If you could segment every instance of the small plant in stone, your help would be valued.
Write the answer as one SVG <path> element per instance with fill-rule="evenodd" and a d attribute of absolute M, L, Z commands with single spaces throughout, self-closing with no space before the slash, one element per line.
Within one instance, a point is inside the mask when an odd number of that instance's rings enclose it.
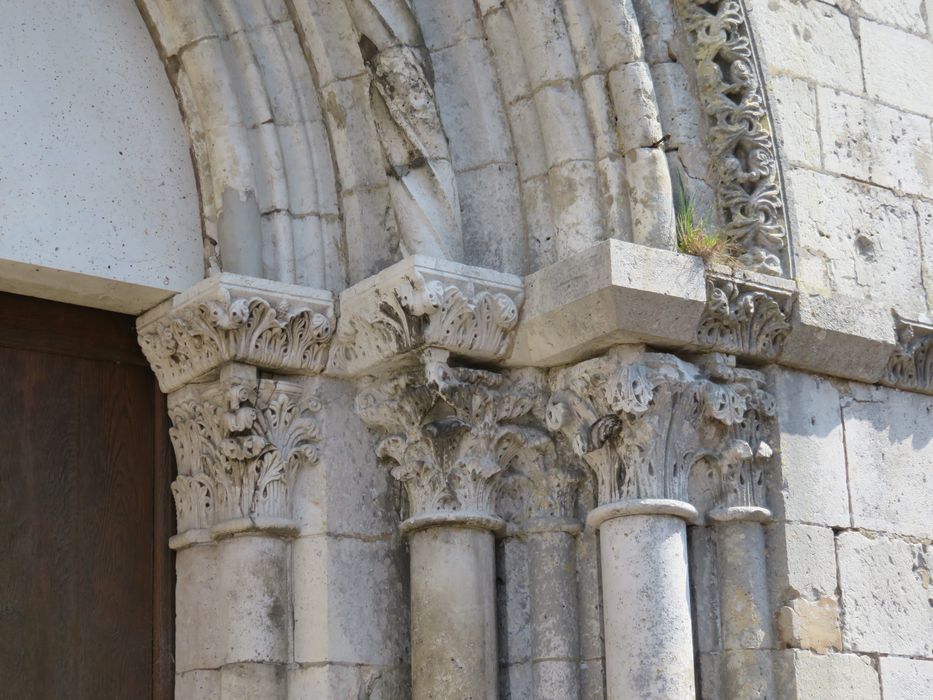
<path fill-rule="evenodd" d="M 702 214 L 693 195 L 689 194 L 681 181 L 680 186 L 681 195 L 675 209 L 678 251 L 700 257 L 707 265 L 712 263 L 731 264 L 734 260 L 732 243 L 724 233 L 713 226 L 708 215 Z"/>

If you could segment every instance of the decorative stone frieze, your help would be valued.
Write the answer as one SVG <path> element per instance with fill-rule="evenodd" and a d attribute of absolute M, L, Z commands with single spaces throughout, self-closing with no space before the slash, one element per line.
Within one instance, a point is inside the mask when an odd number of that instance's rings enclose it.
<path fill-rule="evenodd" d="M 780 356 L 786 339 L 791 330 L 790 320 L 794 302 L 793 290 L 735 277 L 727 274 L 712 272 L 707 275 L 707 305 L 697 331 L 697 344 L 724 352 L 769 359 Z"/>
<path fill-rule="evenodd" d="M 933 393 L 933 325 L 905 319 L 895 312 L 895 328 L 898 344 L 891 357 L 887 371 L 886 381 L 893 386 L 904 389 Z"/>
<path fill-rule="evenodd" d="M 329 372 L 340 375 L 361 375 L 381 364 L 424 347 L 443 348 L 455 356 L 484 361 L 500 360 L 508 354 L 523 297 L 522 280 L 516 276 L 420 256 L 408 258 L 342 293 L 340 297 L 340 317 L 328 367 Z"/>
<path fill-rule="evenodd" d="M 254 368 L 232 364 L 224 369 L 220 381 L 189 386 L 169 396 L 170 435 L 176 452 L 179 474 L 172 486 L 176 506 L 179 534 L 172 539 L 172 546 L 176 547 L 245 530 L 265 530 L 287 534 L 293 531 L 291 495 L 298 468 L 316 464 L 318 458 L 316 445 L 322 438 L 316 415 L 321 404 L 300 384 L 278 379 L 259 379 Z"/>
<path fill-rule="evenodd" d="M 696 61 L 696 76 L 701 100 L 710 124 L 709 135 L 712 150 L 711 165 L 716 181 L 719 201 L 729 238 L 740 249 L 740 261 L 750 269 L 773 274 L 789 274 L 786 214 L 776 147 L 760 70 L 749 28 L 744 5 L 740 0 L 676 0 L 676 6 L 679 17 L 692 43 Z"/>
<path fill-rule="evenodd" d="M 658 499 L 687 502 L 690 472 L 699 461 L 717 458 L 721 452 L 733 447 L 733 432 L 746 418 L 752 393 L 747 384 L 705 376 L 697 367 L 668 354 L 650 353 L 639 348 L 627 347 L 558 372 L 552 379 L 552 394 L 547 410 L 547 425 L 550 430 L 562 433 L 596 474 L 598 485 L 598 501 L 601 506 L 623 501 Z"/>
<path fill-rule="evenodd" d="M 422 368 L 411 369 L 380 383 L 370 383 L 357 396 L 357 412 L 367 424 L 387 434 L 377 445 L 377 455 L 391 465 L 391 474 L 405 486 L 411 516 L 403 525 L 404 531 L 436 523 L 469 520 L 492 529 L 501 529 L 503 522 L 494 514 L 501 474 L 524 452 L 544 449 L 549 440 L 546 433 L 520 421 L 543 401 L 543 390 L 539 375 L 520 372 L 508 375 L 484 370 L 450 367 L 442 351 L 427 351 Z"/>
<path fill-rule="evenodd" d="M 139 342 L 164 392 L 169 393 L 190 382 L 209 374 L 227 362 L 240 362 L 285 374 L 318 374 L 324 369 L 327 359 L 327 349 L 334 327 L 333 302 L 330 293 L 227 273 L 209 278 L 141 316 L 137 322 Z"/>

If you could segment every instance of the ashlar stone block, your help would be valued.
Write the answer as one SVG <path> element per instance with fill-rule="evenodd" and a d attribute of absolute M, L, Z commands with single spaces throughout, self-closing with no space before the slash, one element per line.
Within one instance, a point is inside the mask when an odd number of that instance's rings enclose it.
<path fill-rule="evenodd" d="M 888 656 L 879 658 L 881 680 L 884 690 L 884 700 L 912 700 L 929 696 L 933 688 L 933 660 L 903 658 Z"/>
<path fill-rule="evenodd" d="M 926 310 L 926 297 L 922 282 L 920 245 L 914 208 L 910 200 L 898 197 L 888 190 L 806 170 L 794 169 L 787 174 L 788 187 L 793 199 L 796 222 L 798 279 L 826 295 L 839 295 L 870 300 L 887 309 L 894 305 L 907 314 Z"/>
<path fill-rule="evenodd" d="M 783 74 L 810 79 L 816 76 L 820 82 L 854 92 L 862 92 L 861 62 L 858 44 L 848 17 L 837 8 L 818 2 L 801 3 L 787 1 L 751 0 L 749 14 L 756 37 L 761 43 L 766 62 L 773 76 Z"/>
<path fill-rule="evenodd" d="M 930 582 L 933 569 L 933 553 L 929 545 L 914 544 L 900 539 L 884 536 L 867 537 L 859 532 L 844 532 L 837 537 L 837 550 L 844 619 L 844 641 L 847 649 L 859 652 L 933 657 L 933 589 Z"/>
<path fill-rule="evenodd" d="M 863 21 L 860 25 L 862 51 L 864 60 L 866 88 L 869 95 L 894 106 L 933 117 L 933 92 L 928 88 L 933 82 L 933 42 L 923 37 L 873 22 Z"/>
<path fill-rule="evenodd" d="M 893 389 L 852 384 L 851 397 L 845 399 L 843 410 L 853 524 L 857 527 L 899 533 L 928 539 L 933 537 L 933 473 L 929 467 L 933 458 L 933 397 Z"/>
<path fill-rule="evenodd" d="M 819 88 L 818 94 L 824 163 L 826 169 L 865 181 L 919 195 L 930 192 L 933 187 L 933 140 L 929 118 L 904 112 L 865 99 L 826 88 Z"/>
<path fill-rule="evenodd" d="M 878 676 L 870 658 L 851 654 L 815 654 L 809 651 L 787 650 L 775 653 L 775 687 L 777 700 L 838 700 L 842 698 L 849 700 L 881 700 Z"/>
<path fill-rule="evenodd" d="M 839 393 L 829 380 L 817 376 L 780 369 L 773 376 L 781 436 L 778 467 L 773 473 L 769 491 L 775 515 L 780 518 L 830 526 L 849 526 L 845 455 Z"/>

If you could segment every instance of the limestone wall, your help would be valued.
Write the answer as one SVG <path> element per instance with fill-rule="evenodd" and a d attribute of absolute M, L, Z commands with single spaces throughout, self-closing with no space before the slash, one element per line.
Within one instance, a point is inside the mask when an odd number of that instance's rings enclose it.
<path fill-rule="evenodd" d="M 201 279 L 203 272 L 198 200 L 188 144 L 174 95 L 150 35 L 132 0 L 81 1 L 51 0 L 38 3 L 4 3 L 0 36 L 0 289 L 137 314 Z"/>
<path fill-rule="evenodd" d="M 929 255 L 933 247 L 933 140 L 931 135 L 933 66 L 933 14 L 929 0 L 837 0 L 833 1 L 749 0 L 748 5 L 764 65 L 782 153 L 793 228 L 797 278 L 809 293 L 836 294 L 872 301 L 912 317 L 929 311 L 933 281 Z"/>

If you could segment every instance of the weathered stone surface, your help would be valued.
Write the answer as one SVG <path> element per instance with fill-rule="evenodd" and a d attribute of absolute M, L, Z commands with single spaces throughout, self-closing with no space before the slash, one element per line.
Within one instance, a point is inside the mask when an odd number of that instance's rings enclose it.
<path fill-rule="evenodd" d="M 849 515 L 845 455 L 839 393 L 829 380 L 788 370 L 774 370 L 773 378 L 780 435 L 779 461 L 770 490 L 775 515 L 783 519 L 834 526 L 849 526 Z"/>
<path fill-rule="evenodd" d="M 913 544 L 893 537 L 879 536 L 868 537 L 858 532 L 844 532 L 837 537 L 837 550 L 842 604 L 845 611 L 844 640 L 847 650 L 924 657 L 933 656 L 933 585 L 931 575 L 933 563 L 929 545 Z"/>
<path fill-rule="evenodd" d="M 775 687 L 777 700 L 798 700 L 802 698 L 809 700 L 837 700 L 842 697 L 848 700 L 881 700 L 878 675 L 870 657 L 863 657 L 852 654 L 833 654 L 819 655 L 809 651 L 785 650 L 775 653 Z"/>
<path fill-rule="evenodd" d="M 768 559 L 772 606 L 775 610 L 800 598 L 812 601 L 834 595 L 837 587 L 834 532 L 828 527 L 788 522 L 778 522 L 767 527 L 767 537 Z"/>
<path fill-rule="evenodd" d="M 818 95 L 824 162 L 826 169 L 864 181 L 918 195 L 928 193 L 933 185 L 933 138 L 928 118 L 907 113 L 864 99 L 826 88 L 818 88 Z"/>
<path fill-rule="evenodd" d="M 821 654 L 842 649 L 842 629 L 838 602 L 834 596 L 826 596 L 813 601 L 798 597 L 775 613 L 775 623 L 778 641 L 781 646 L 812 651 Z"/>
<path fill-rule="evenodd" d="M 884 656 L 879 659 L 881 681 L 885 700 L 911 700 L 924 697 L 933 689 L 933 660 L 901 658 L 890 656 Z"/>
<path fill-rule="evenodd" d="M 500 360 L 508 354 L 523 298 L 522 280 L 512 275 L 417 255 L 408 258 L 359 284 L 344 291 L 340 296 L 340 317 L 330 354 L 328 372 L 340 376 L 354 376 L 371 372 L 379 365 L 426 346 L 443 348 L 457 355 L 485 362 Z"/>
<path fill-rule="evenodd" d="M 220 670 L 195 670 L 182 673 L 178 673 L 175 677 L 175 700 L 221 700 Z"/>
<path fill-rule="evenodd" d="M 247 535 L 230 538 L 218 543 L 218 598 L 219 632 L 225 664 L 246 662 L 250 666 L 269 666 L 267 670 L 246 673 L 249 678 L 271 672 L 274 664 L 284 664 L 289 660 L 288 625 L 289 619 L 287 543 L 277 538 Z"/>
<path fill-rule="evenodd" d="M 697 325 L 705 305 L 705 281 L 703 263 L 695 257 L 611 240 L 600 244 L 589 251 L 530 275 L 526 283 L 526 300 L 510 363 L 520 365 L 546 366 L 575 361 L 620 343 L 659 340 L 663 345 L 686 344 L 694 342 Z"/>
<path fill-rule="evenodd" d="M 928 539 L 933 538 L 933 477 L 930 470 L 930 461 L 933 456 L 933 429 L 928 418 L 933 414 L 933 397 L 886 388 L 851 385 L 851 397 L 844 401 L 843 413 L 853 524 L 857 527 L 899 533 Z"/>
<path fill-rule="evenodd" d="M 797 236 L 799 280 L 828 297 L 836 294 L 869 300 L 887 308 L 895 306 L 907 313 L 926 310 L 926 297 L 921 274 L 921 250 L 917 232 L 916 214 L 910 201 L 901 199 L 887 190 L 804 170 L 793 170 L 788 173 L 788 185 L 793 197 Z"/>
<path fill-rule="evenodd" d="M 862 16 L 890 25 L 896 26 L 918 34 L 923 34 L 925 26 L 923 4 L 924 0 L 858 0 L 858 10 Z"/>
<path fill-rule="evenodd" d="M 786 74 L 801 78 L 818 77 L 823 83 L 854 92 L 862 92 L 861 62 L 858 44 L 848 17 L 836 8 L 820 2 L 797 3 L 754 0 L 750 4 L 752 9 L 751 16 L 756 36 L 775 38 L 764 42 L 763 50 L 766 63 L 772 75 Z"/>
<path fill-rule="evenodd" d="M 417 698 L 465 697 L 495 697 L 497 692 L 497 658 L 495 596 L 495 575 L 493 534 L 485 530 L 447 527 L 434 527 L 414 532 L 410 537 L 412 602 L 412 694 Z"/>
<path fill-rule="evenodd" d="M 933 95 L 924 87 L 933 83 L 933 42 L 910 33 L 872 22 L 860 22 L 861 45 L 865 70 L 866 87 L 868 94 L 890 105 L 933 117 Z"/>
<path fill-rule="evenodd" d="M 350 698 L 367 698 L 367 700 L 393 700 L 410 697 L 410 675 L 407 665 L 386 667 L 359 665 L 335 664 L 326 664 L 317 666 L 306 666 L 290 669 L 288 681 L 288 700 L 342 700 Z"/>
<path fill-rule="evenodd" d="M 220 672 L 220 697 L 224 699 L 237 700 L 252 700 L 256 698 L 267 698 L 271 700 L 286 700 L 286 669 L 284 665 L 259 663 L 240 663 L 225 666 Z"/>
<path fill-rule="evenodd" d="M 693 647 L 686 558 L 686 529 L 684 521 L 672 516 L 650 515 L 634 515 L 607 520 L 600 531 L 602 579 L 604 598 L 608 697 L 612 700 L 640 697 L 690 697 L 694 695 Z M 640 562 L 642 566 L 632 566 L 632 562 Z"/>
<path fill-rule="evenodd" d="M 219 576 L 216 545 L 205 545 L 183 549 L 176 554 L 175 567 L 176 574 L 175 603 L 175 670 L 180 673 L 201 669 L 217 669 L 224 661 L 224 654 L 220 620 L 224 614 L 219 603 Z M 212 686 L 220 683 L 218 678 L 207 678 L 199 679 L 192 676 L 188 682 L 197 686 L 204 684 Z"/>
<path fill-rule="evenodd" d="M 334 330 L 332 293 L 226 273 L 209 278 L 151 310 L 137 319 L 139 342 L 164 392 L 170 392 L 215 371 L 226 362 L 242 362 L 286 374 L 316 374 L 322 371 L 327 359 L 327 345 Z"/>
<path fill-rule="evenodd" d="M 365 541 L 349 537 L 321 535 L 297 538 L 292 544 L 292 575 L 294 595 L 294 655 L 296 662 L 306 664 L 314 663 L 359 664 L 386 666 L 395 664 L 406 655 L 408 628 L 407 594 L 404 587 L 405 569 L 398 546 L 390 541 Z"/>
<path fill-rule="evenodd" d="M 780 152 L 791 164 L 801 164 L 808 167 L 821 168 L 821 153 L 818 126 L 818 114 L 815 91 L 807 82 L 787 76 L 775 77 L 769 84 L 769 92 L 776 117 L 782 148 Z"/>
<path fill-rule="evenodd" d="M 867 382 L 877 382 L 885 377 L 892 352 L 897 344 L 889 308 L 839 295 L 828 297 L 800 282 L 792 325 L 792 330 L 784 345 L 781 362 L 791 367 L 804 368 L 813 373 L 847 377 Z"/>

